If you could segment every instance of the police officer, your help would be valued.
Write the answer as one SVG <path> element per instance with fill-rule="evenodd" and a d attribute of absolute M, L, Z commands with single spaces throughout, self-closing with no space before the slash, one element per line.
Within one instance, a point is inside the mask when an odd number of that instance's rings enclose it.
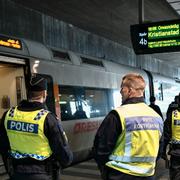
<path fill-rule="evenodd" d="M 167 160 L 167 148 L 168 144 L 170 144 L 168 153 L 170 156 L 170 168 L 169 166 L 170 178 L 172 180 L 179 180 L 180 178 L 180 100 L 180 95 L 175 97 L 175 102 L 171 103 L 168 109 L 167 116 L 167 118 L 164 123 L 164 145 L 162 157 L 163 159 Z"/>
<path fill-rule="evenodd" d="M 154 108 L 154 112 L 155 110 L 162 118 L 163 120 L 163 116 L 159 106 L 155 104 L 156 98 L 153 96 L 151 96 L 149 100 L 150 100 L 150 103 L 149 108 L 150 106 L 153 110 Z"/>
<path fill-rule="evenodd" d="M 177 109 L 179 105 L 179 95 L 177 95 L 174 97 L 174 101 L 170 103 L 166 114 L 166 119 L 170 118 L 168 117 L 172 115 L 172 111 Z"/>
<path fill-rule="evenodd" d="M 20 103 L 20 105 L 12 108 L 6 113 L 3 115 L 0 127 L 0 150 L 6 167 L 12 180 L 52 180 L 59 179 L 59 175 L 60 168 L 69 165 L 72 161 L 73 156 L 68 144 L 66 136 L 64 131 L 60 122 L 53 113 L 49 112 L 45 107 L 45 103 L 47 94 L 47 81 L 41 75 L 36 75 L 31 78 L 30 85 L 29 97 L 28 101 L 25 100 Z"/>
<path fill-rule="evenodd" d="M 113 180 L 121 180 L 119 179 L 127 180 L 154 179 L 154 174 L 156 161 L 157 155 L 158 157 L 159 141 L 160 141 L 163 128 L 163 123 L 162 119 L 154 110 L 144 103 L 143 93 L 145 88 L 145 82 L 142 76 L 135 73 L 131 73 L 124 76 L 122 80 L 121 86 L 122 104 L 121 106 L 113 110 L 107 115 L 102 123 L 99 128 L 95 137 L 94 144 L 94 156 L 102 175 L 102 179 Z"/>

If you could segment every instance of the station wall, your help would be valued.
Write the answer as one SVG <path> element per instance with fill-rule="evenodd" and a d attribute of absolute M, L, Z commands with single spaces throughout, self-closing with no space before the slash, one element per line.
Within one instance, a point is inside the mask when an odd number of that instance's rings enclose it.
<path fill-rule="evenodd" d="M 166 76 L 173 77 L 180 77 L 180 71 L 178 68 L 174 67 L 169 64 L 165 64 L 162 60 L 153 58 L 149 55 L 135 55 L 133 49 L 129 48 L 117 43 L 86 31 L 72 25 L 59 20 L 36 11 L 31 9 L 26 8 L 9 0 L 0 0 L 0 17 L 2 17 L 0 20 L 0 34 L 24 38 L 43 43 L 51 48 L 70 50 L 79 53 L 123 64 L 144 69 L 161 74 Z"/>

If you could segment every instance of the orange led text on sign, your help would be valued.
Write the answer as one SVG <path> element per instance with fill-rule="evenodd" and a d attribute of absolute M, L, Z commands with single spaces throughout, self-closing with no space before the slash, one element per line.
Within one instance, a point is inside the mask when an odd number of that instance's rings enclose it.
<path fill-rule="evenodd" d="M 0 46 L 10 47 L 13 48 L 17 49 L 21 49 L 21 45 L 19 40 L 10 39 L 4 40 L 1 39 L 0 42 Z"/>

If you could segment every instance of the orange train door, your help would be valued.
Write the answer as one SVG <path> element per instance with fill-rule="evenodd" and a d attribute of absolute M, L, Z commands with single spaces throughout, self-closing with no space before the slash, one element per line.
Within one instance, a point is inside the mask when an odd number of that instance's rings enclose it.
<path fill-rule="evenodd" d="M 59 101 L 60 103 L 59 93 L 59 89 L 58 84 L 54 84 L 54 91 L 55 105 L 55 111 L 58 118 L 61 119 L 61 113 L 60 106 Z"/>

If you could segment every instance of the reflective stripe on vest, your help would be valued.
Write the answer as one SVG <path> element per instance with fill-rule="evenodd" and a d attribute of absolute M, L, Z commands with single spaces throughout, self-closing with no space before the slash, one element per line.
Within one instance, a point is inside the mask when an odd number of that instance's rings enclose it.
<path fill-rule="evenodd" d="M 172 112 L 172 136 L 171 143 L 176 144 L 180 144 L 180 112 L 177 110 L 176 110 Z"/>
<path fill-rule="evenodd" d="M 49 158 L 52 153 L 48 140 L 44 134 L 44 122 L 46 117 L 48 113 L 48 111 L 43 109 L 34 111 L 33 112 L 19 111 L 16 106 L 16 108 L 11 108 L 6 115 L 5 122 L 5 126 L 10 143 L 11 151 L 11 155 L 15 158 L 17 159 L 29 157 L 39 160 L 43 160 Z"/>
<path fill-rule="evenodd" d="M 15 152 L 11 151 L 10 153 L 12 157 L 14 157 L 16 159 L 28 158 L 29 157 L 39 160 L 44 160 L 48 158 L 45 156 L 41 156 L 36 154 L 32 154 L 28 153 L 30 154 L 24 153 L 24 154 L 17 152 Z"/>
<path fill-rule="evenodd" d="M 119 162 L 112 161 L 111 164 L 112 166 L 109 167 L 115 166 L 113 168 L 117 170 L 119 170 L 123 172 L 131 175 L 137 175 L 141 176 L 144 175 L 145 177 L 145 174 L 152 174 L 150 173 L 154 172 L 154 167 L 149 167 L 151 168 L 147 167 L 149 168 L 143 167 L 133 166 L 129 164 L 126 164 Z M 120 170 L 119 166 L 120 167 L 123 169 Z M 132 173 L 135 172 L 137 173 Z"/>
<path fill-rule="evenodd" d="M 118 156 L 110 155 L 109 159 L 111 160 L 123 162 L 155 162 L 156 160 L 156 158 L 152 157 L 136 157 L 122 156 Z"/>
<path fill-rule="evenodd" d="M 163 128 L 163 121 L 161 117 L 153 110 L 144 103 L 138 103 L 134 104 L 124 105 L 116 109 L 120 117 L 122 128 L 122 132 L 120 136 L 117 141 L 116 146 L 113 152 L 110 156 L 107 165 L 108 166 L 128 174 L 139 176 L 150 176 L 154 174 L 155 162 L 157 157 L 159 146 L 159 141 L 162 134 Z"/>

